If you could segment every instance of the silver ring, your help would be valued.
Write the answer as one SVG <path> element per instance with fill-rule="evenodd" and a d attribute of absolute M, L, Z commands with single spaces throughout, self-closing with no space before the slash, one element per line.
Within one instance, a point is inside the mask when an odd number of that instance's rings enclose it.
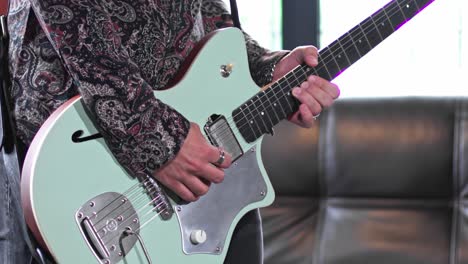
<path fill-rule="evenodd" d="M 219 166 L 220 165 L 224 162 L 225 158 L 225 152 L 221 149 L 219 149 L 219 159 L 214 163 Z"/>
<path fill-rule="evenodd" d="M 319 114 L 313 116 L 313 119 L 316 120 L 317 120 L 318 116 L 319 117 L 321 113 L 317 113 Z"/>

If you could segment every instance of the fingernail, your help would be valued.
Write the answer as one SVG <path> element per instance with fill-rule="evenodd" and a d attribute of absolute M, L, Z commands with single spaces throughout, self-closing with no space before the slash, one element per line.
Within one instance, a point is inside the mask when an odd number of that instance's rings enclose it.
<path fill-rule="evenodd" d="M 297 87 L 293 89 L 293 94 L 294 96 L 298 96 L 301 92 L 301 89 Z"/>

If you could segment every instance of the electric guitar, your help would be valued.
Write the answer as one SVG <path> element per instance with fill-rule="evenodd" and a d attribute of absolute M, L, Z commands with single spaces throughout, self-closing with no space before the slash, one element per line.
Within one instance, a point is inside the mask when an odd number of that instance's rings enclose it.
<path fill-rule="evenodd" d="M 261 154 L 261 142 L 263 135 L 270 132 L 275 125 L 298 109 L 298 104 L 291 94 L 291 90 L 312 74 L 331 80 L 363 56 L 434 0 L 393 0 L 325 48 L 319 51 L 319 65 L 313 68 L 302 64 L 261 91 L 251 79 L 243 35 L 240 30 L 233 28 L 216 31 L 208 35 L 189 57 L 177 83 L 169 89 L 155 92 L 155 96 L 179 111 L 188 119 L 202 127 L 206 137 L 212 144 L 224 148 L 235 160 L 230 168 L 225 170 L 225 180 L 220 184 L 212 185 L 208 193 L 194 203 L 184 203 L 170 195 L 151 177 L 137 179 L 127 174 L 116 161 L 86 113 L 80 96 L 71 99 L 54 112 L 38 132 L 29 149 L 23 170 L 22 185 L 22 198 L 27 222 L 35 237 L 58 263 L 191 263 L 220 264 L 224 261 L 234 228 L 243 215 L 253 209 L 270 205 L 274 199 L 274 191 L 262 163 Z"/>

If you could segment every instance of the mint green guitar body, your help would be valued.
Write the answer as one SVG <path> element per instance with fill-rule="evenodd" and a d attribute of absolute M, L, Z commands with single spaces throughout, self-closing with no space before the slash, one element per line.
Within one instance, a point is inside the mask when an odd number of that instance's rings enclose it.
<path fill-rule="evenodd" d="M 22 197 L 27 221 L 35 236 L 42 245 L 58 263 L 149 263 L 167 263 L 216 264 L 224 261 L 233 231 L 241 217 L 250 210 L 271 204 L 274 199 L 274 192 L 262 164 L 260 147 L 261 137 L 253 143 L 246 143 L 236 126 L 230 126 L 245 156 L 250 154 L 249 163 L 240 158 L 226 173 L 226 180 L 218 185 L 213 185 L 209 192 L 198 201 L 188 205 L 180 204 L 168 197 L 173 214 L 167 219 L 163 219 L 154 209 L 154 197 L 145 194 L 138 180 L 127 174 L 119 165 L 101 138 L 78 142 L 72 141 L 72 135 L 81 129 L 84 137 L 98 133 L 85 111 L 81 99 L 76 97 L 64 104 L 48 119 L 35 138 L 27 155 L 22 177 Z M 259 91 L 258 86 L 251 80 L 243 35 L 239 30 L 231 28 L 216 32 L 203 44 L 178 83 L 169 89 L 155 92 L 155 96 L 176 109 L 188 119 L 203 128 L 211 114 L 222 115 L 228 119 L 232 119 L 232 111 Z M 139 195 L 134 204 L 126 209 L 136 210 L 131 216 L 134 223 L 138 222 L 139 239 L 134 235 L 132 245 L 122 252 L 120 245 L 106 245 L 93 239 L 93 226 L 82 221 L 86 216 L 79 212 L 85 207 L 89 212 L 94 204 L 94 198 L 106 193 L 126 195 L 130 190 Z M 251 170 L 260 173 L 258 188 L 239 189 L 242 183 L 230 187 L 231 179 L 243 179 L 243 173 Z M 107 234 L 111 233 L 113 224 L 119 221 L 119 213 L 106 220 Z M 223 64 L 232 66 L 229 76 L 222 76 L 220 69 Z M 201 238 L 193 240 L 188 239 L 192 230 L 202 230 Z M 241 205 L 235 202 L 247 196 L 254 197 Z M 207 231 L 212 225 L 220 229 L 213 233 Z M 190 220 L 192 213 L 196 213 L 200 221 Z M 113 260 L 107 254 L 113 253 L 121 257 Z M 229 212 L 224 211 L 227 203 L 232 205 Z"/>

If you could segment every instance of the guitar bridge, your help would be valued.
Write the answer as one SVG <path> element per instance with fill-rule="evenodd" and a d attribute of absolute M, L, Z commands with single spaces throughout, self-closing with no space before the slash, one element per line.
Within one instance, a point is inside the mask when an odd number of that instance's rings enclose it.
<path fill-rule="evenodd" d="M 235 135 L 225 117 L 220 115 L 212 115 L 208 120 L 204 127 L 204 130 L 208 138 L 212 145 L 223 148 L 227 153 L 231 154 L 233 161 L 243 155 L 242 149 Z"/>
<path fill-rule="evenodd" d="M 128 235 L 129 229 L 137 234 L 140 227 L 140 222 L 136 210 L 127 198 L 119 193 L 111 192 L 107 192 L 99 195 L 89 200 L 80 207 L 76 213 L 75 218 L 84 239 L 95 256 L 100 263 L 111 264 L 121 261 L 129 251 L 133 248 L 137 241 L 137 236 L 132 236 Z"/>

